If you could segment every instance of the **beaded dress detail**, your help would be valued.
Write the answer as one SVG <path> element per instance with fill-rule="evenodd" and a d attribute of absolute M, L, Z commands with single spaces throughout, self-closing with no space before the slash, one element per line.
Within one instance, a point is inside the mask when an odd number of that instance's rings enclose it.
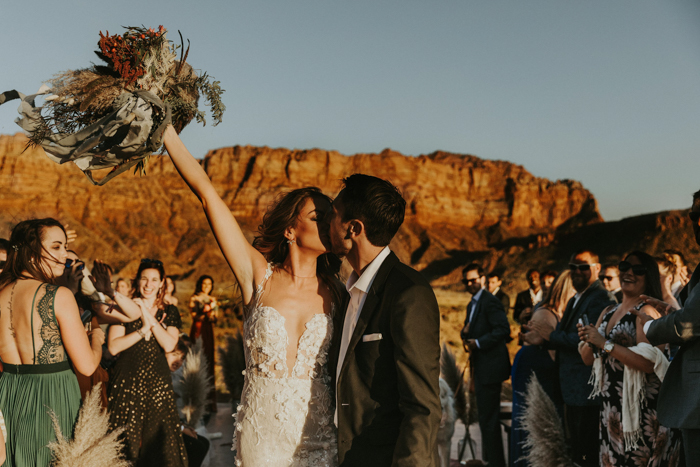
<path fill-rule="evenodd" d="M 335 405 L 331 390 L 331 379 L 327 367 L 327 358 L 333 330 L 332 317 L 325 314 L 315 314 L 307 323 L 299 341 L 296 360 L 290 374 L 286 358 L 289 338 L 284 326 L 285 318 L 275 309 L 262 304 L 263 287 L 272 274 L 272 267 L 268 264 L 266 275 L 246 309 L 244 328 L 246 366 L 244 387 L 237 411 L 234 432 L 233 446 L 237 451 L 236 466 L 255 467 L 269 466 L 280 467 L 324 467 L 337 465 L 337 435 L 333 420 Z"/>

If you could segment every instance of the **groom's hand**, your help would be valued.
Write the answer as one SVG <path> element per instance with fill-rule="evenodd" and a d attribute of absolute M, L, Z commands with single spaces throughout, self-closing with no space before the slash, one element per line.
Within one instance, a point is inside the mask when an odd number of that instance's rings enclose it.
<path fill-rule="evenodd" d="M 474 339 L 467 339 L 465 343 L 470 352 L 472 352 L 472 353 L 478 349 L 477 345 L 476 344 L 476 340 Z"/>

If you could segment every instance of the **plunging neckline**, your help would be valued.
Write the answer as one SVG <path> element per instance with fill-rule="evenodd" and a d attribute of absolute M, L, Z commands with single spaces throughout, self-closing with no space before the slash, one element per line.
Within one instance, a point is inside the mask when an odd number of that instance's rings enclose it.
<path fill-rule="evenodd" d="M 304 330 L 298 338 L 294 362 L 291 372 L 289 370 L 289 366 L 286 358 L 283 359 L 284 369 L 284 378 L 293 378 L 296 373 L 297 367 L 299 360 L 299 348 L 301 343 L 308 332 L 309 332 L 311 323 L 319 316 L 327 317 L 328 315 L 324 312 L 322 313 L 315 313 L 304 325 Z M 282 329 L 284 330 L 286 346 L 285 347 L 285 357 L 290 344 L 289 334 L 285 326 L 286 318 L 275 308 L 271 306 L 261 305 L 257 307 L 259 310 L 266 309 L 274 311 L 277 316 L 282 320 Z"/>

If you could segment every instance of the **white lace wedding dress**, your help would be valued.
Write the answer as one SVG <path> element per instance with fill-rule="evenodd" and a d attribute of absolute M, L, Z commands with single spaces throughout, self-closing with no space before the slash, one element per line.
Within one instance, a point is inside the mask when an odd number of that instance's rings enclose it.
<path fill-rule="evenodd" d="M 330 388 L 331 380 L 327 368 L 327 358 L 333 327 L 331 316 L 317 313 L 309 320 L 299 341 L 296 361 L 290 375 L 286 359 L 289 340 L 284 324 L 285 320 L 276 309 L 262 305 L 264 285 L 273 272 L 269 264 L 263 283 L 258 286 L 251 304 L 247 307 L 244 325 L 244 343 L 246 362 L 245 381 L 240 404 L 237 410 L 234 432 L 233 446 L 237 451 L 236 466 L 253 467 L 318 467 L 337 466 L 337 436 L 333 420 L 335 405 Z"/>

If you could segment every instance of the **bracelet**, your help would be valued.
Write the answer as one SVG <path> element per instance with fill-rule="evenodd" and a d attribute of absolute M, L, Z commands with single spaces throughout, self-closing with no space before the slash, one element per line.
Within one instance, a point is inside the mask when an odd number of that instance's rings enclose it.
<path fill-rule="evenodd" d="M 145 340 L 145 335 L 143 331 L 139 328 L 138 330 L 137 328 L 137 333 L 142 337 L 140 338 L 144 338 Z"/>

